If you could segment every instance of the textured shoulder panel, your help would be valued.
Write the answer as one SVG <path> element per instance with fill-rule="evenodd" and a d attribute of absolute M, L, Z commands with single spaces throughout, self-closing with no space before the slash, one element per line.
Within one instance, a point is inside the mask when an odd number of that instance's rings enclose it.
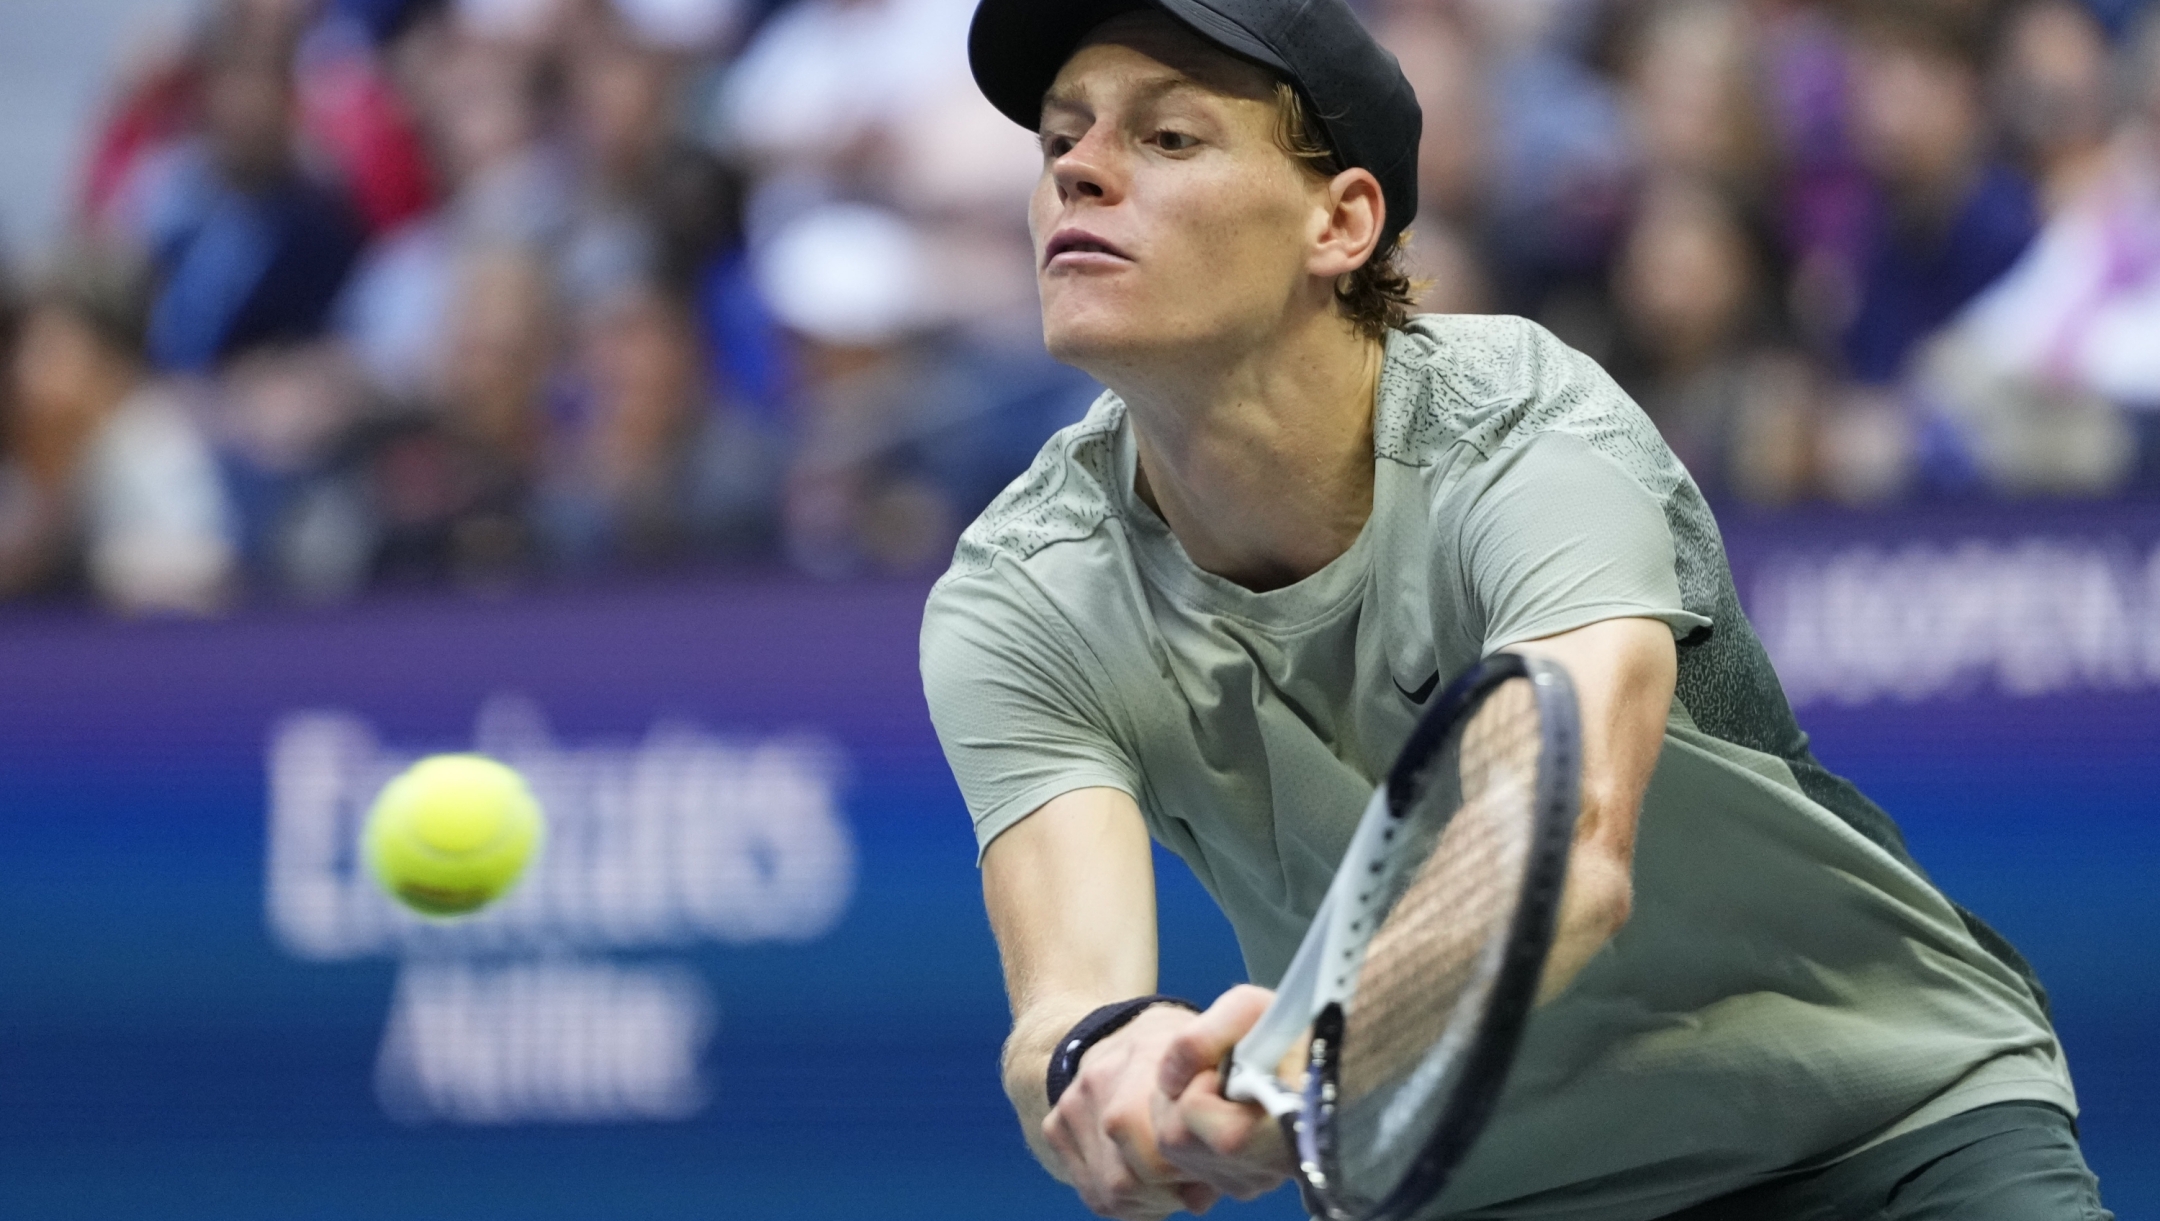
<path fill-rule="evenodd" d="M 1508 407 L 1522 407 L 1527 399 L 1533 343 L 1530 324 L 1521 318 L 1479 315 L 1424 315 L 1413 318 L 1406 329 L 1390 333 L 1381 379 L 1375 429 L 1375 456 L 1409 465 L 1426 465 L 1451 446 L 1466 440 L 1485 454 L 1514 421 Z"/>
<path fill-rule="evenodd" d="M 1027 471 L 1009 485 L 961 535 L 947 578 L 985 571 L 999 554 L 1022 560 L 1054 543 L 1088 537 L 1113 511 L 1118 468 L 1115 446 L 1125 419 L 1125 404 L 1106 390 L 1081 421 L 1052 434 Z"/>
<path fill-rule="evenodd" d="M 1436 462 L 1451 445 L 1469 445 L 1481 457 L 1490 457 L 1512 443 L 1549 430 L 1573 433 L 1616 460 L 1657 497 L 1669 497 L 1686 476 L 1649 420 L 1595 363 L 1529 320 L 1511 316 L 1421 315 L 1389 338 L 1375 427 L 1375 448 L 1378 457 L 1416 466 Z"/>

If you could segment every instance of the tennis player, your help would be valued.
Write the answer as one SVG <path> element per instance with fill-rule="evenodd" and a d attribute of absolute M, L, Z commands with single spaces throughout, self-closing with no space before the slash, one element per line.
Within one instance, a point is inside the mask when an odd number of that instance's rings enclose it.
<path fill-rule="evenodd" d="M 2038 985 L 2014 949 L 1930 885 L 1885 814 L 1816 761 L 1739 606 L 1712 514 L 1652 424 L 1592 362 L 1520 318 L 1412 316 L 1399 257 L 1414 197 L 1420 111 L 1399 69 L 1338 0 L 983 0 L 969 45 L 977 82 L 1000 111 L 1041 134 L 1044 169 L 1030 207 L 1048 349 L 1110 387 L 967 531 L 926 609 L 921 658 L 932 716 L 972 814 L 1014 1015 L 1003 1078 L 1033 1149 L 1098 1214 L 1140 1220 L 1273 1189 L 1291 1168 L 1280 1134 L 1256 1107 L 1224 1101 L 1215 1069 L 1270 996 L 1246 985 L 1204 1009 L 1157 995 L 1151 836 L 1188 862 L 1232 922 L 1253 981 L 1279 978 L 1320 900 L 1368 795 L 1443 677 L 1498 649 L 1548 654 L 1572 671 L 1586 724 L 1585 801 L 1545 992 L 1496 1113 L 1433 1215 L 1500 1218 L 2105 1218 L 2073 1134 L 2075 1094 Z"/>

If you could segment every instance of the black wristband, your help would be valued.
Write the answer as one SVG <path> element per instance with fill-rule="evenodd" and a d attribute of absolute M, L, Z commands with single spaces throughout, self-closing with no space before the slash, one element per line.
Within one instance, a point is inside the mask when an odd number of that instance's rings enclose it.
<path fill-rule="evenodd" d="M 1172 1004 L 1199 1013 L 1199 1007 L 1184 999 L 1163 995 L 1149 995 L 1103 1006 L 1087 1014 L 1062 1037 L 1050 1060 L 1046 1080 L 1047 1098 L 1054 1107 L 1076 1075 L 1081 1058 L 1094 1044 L 1126 1025 L 1144 1010 L 1159 1004 Z"/>

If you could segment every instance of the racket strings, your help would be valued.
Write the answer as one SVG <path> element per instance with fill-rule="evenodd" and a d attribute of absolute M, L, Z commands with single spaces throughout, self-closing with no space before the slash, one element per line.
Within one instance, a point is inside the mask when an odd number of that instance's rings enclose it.
<path fill-rule="evenodd" d="M 1540 746 L 1538 707 L 1527 680 L 1512 680 L 1496 688 L 1466 724 L 1458 741 L 1443 750 L 1406 819 L 1427 824 L 1407 829 L 1430 846 L 1369 943 L 1348 1014 L 1339 1064 L 1338 1089 L 1346 1107 L 1406 1080 L 1446 1037 L 1458 1014 L 1481 1012 L 1498 967 L 1493 948 L 1506 939 L 1525 873 Z M 1419 1082 L 1437 1096 L 1442 1081 Z"/>

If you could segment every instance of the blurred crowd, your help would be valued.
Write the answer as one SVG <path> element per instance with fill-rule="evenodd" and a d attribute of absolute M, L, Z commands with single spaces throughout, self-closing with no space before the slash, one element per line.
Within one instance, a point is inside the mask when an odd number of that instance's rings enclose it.
<path fill-rule="evenodd" d="M 690 564 L 828 575 L 936 572 L 961 528 L 1096 390 L 1041 352 L 1023 207 L 1040 155 L 973 90 L 963 52 L 972 0 L 203 0 L 192 24 L 121 72 L 83 151 L 69 236 L 53 250 L 9 251 L 0 316 L 0 597 L 88 597 L 125 612 L 210 612 L 250 596 L 331 602 L 375 586 L 444 583 L 489 589 Z M 1753 505 L 2004 496 L 2102 496 L 2160 492 L 2160 5 L 2134 0 L 1365 0 L 1357 6 L 1401 60 L 1426 109 L 1421 195 L 1410 251 L 1429 310 L 1527 314 L 1604 363 L 1649 411 L 1715 503 Z"/>

